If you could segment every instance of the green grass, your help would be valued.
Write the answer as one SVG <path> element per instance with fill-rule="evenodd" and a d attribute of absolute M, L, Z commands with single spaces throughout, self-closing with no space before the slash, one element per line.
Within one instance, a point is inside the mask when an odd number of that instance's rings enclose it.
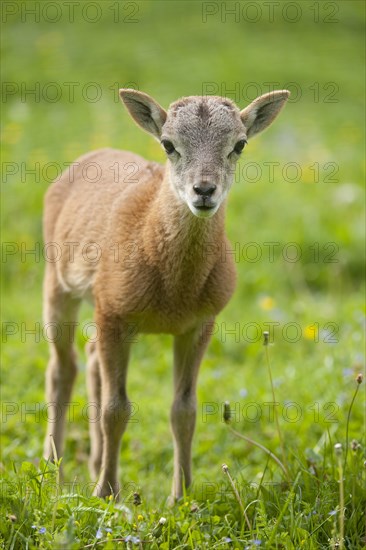
<path fill-rule="evenodd" d="M 5 548 L 127 548 L 263 548 L 274 549 L 363 548 L 365 544 L 365 484 L 364 385 L 354 381 L 364 367 L 364 174 L 362 162 L 364 140 L 363 3 L 349 0 L 326 3 L 298 2 L 303 12 L 298 22 L 288 22 L 281 14 L 289 3 L 281 1 L 272 24 L 262 3 L 262 16 L 257 23 L 220 13 L 236 3 L 213 3 L 220 11 L 203 22 L 201 2 L 138 2 L 137 23 L 113 22 L 112 2 L 101 2 L 102 16 L 96 24 L 83 21 L 78 7 L 73 24 L 64 15 L 58 23 L 10 15 L 3 31 L 3 81 L 19 91 L 2 98 L 2 230 L 3 252 L 15 251 L 2 257 L 2 447 L 0 505 L 0 545 Z M 49 162 L 61 167 L 90 149 L 108 146 L 130 149 L 154 160 L 165 160 L 159 145 L 135 126 L 116 99 L 116 88 L 133 82 L 165 106 L 180 96 L 204 93 L 208 85 L 218 93 L 226 93 L 244 107 L 258 93 L 268 92 L 267 81 L 292 89 L 292 98 L 271 129 L 250 143 L 240 164 L 228 203 L 227 231 L 235 249 L 239 284 L 231 302 L 217 320 L 217 329 L 202 365 L 198 389 L 199 406 L 193 456 L 194 484 L 185 497 L 171 509 L 166 506 L 173 470 L 169 415 L 172 392 L 171 337 L 144 336 L 134 345 L 127 388 L 136 410 L 124 438 L 120 458 L 121 502 L 93 499 L 87 465 L 89 447 L 83 327 L 94 319 L 91 308 L 83 307 L 77 339 L 80 363 L 67 430 L 63 485 L 58 483 L 58 468 L 41 460 L 45 424 L 44 375 L 48 355 L 47 342 L 42 332 L 42 280 L 44 265 L 41 228 L 43 196 L 54 174 Z M 269 323 L 276 323 L 269 351 L 281 435 L 284 441 L 284 458 L 272 406 L 273 399 L 262 337 Z M 288 465 L 288 478 L 265 452 L 234 435 L 230 428 L 263 445 Z M 94 103 L 85 96 L 87 83 L 96 83 L 102 97 Z M 62 95 L 58 101 L 48 101 L 47 84 L 57 82 Z M 224 401 L 229 401 L 232 414 L 230 427 L 223 420 Z M 225 463 L 238 490 L 241 505 L 221 464 Z M 37 86 L 42 91 L 40 100 L 23 92 Z M 71 102 L 66 82 L 75 82 L 75 98 Z M 319 7 L 319 22 L 315 22 L 311 6 Z M 342 510 L 344 514 L 344 542 L 340 539 Z M 325 22 L 335 8 L 337 22 Z M 134 492 L 139 494 L 143 503 L 137 506 Z M 340 458 L 333 448 L 342 443 Z M 343 481 L 343 505 L 340 493 L 340 477 Z M 245 507 L 250 530 L 240 508 Z M 39 245 L 37 254 L 25 254 Z M 273 178 L 267 163 L 273 163 Z M 291 261 L 297 249 L 299 259 Z"/>

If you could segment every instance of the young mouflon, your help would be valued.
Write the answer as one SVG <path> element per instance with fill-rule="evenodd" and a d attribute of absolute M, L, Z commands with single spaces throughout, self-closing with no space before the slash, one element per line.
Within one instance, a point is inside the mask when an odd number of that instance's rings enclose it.
<path fill-rule="evenodd" d="M 196 417 L 196 385 L 199 366 L 208 343 L 215 317 L 230 299 L 235 287 L 235 269 L 231 254 L 222 255 L 222 249 L 230 249 L 224 228 L 226 198 L 232 183 L 235 166 L 247 141 L 266 128 L 274 120 L 289 97 L 288 90 L 276 91 L 260 96 L 242 111 L 229 99 L 215 96 L 197 96 L 185 97 L 171 104 L 167 112 L 147 94 L 131 89 L 120 89 L 120 97 L 133 119 L 160 142 L 167 155 L 166 165 L 148 161 L 134 153 L 112 149 L 97 150 L 80 157 L 48 189 L 45 200 L 44 233 L 48 254 L 44 284 L 44 320 L 48 327 L 51 354 L 47 370 L 46 385 L 49 419 L 44 455 L 51 459 L 62 456 L 65 421 L 77 368 L 73 343 L 78 309 L 83 298 L 95 305 L 96 337 L 87 346 L 88 361 L 87 374 L 89 401 L 100 410 L 97 420 L 90 422 L 91 449 L 90 472 L 96 481 L 95 494 L 102 496 L 119 493 L 118 464 L 121 439 L 131 412 L 131 405 L 126 392 L 126 378 L 131 343 L 138 333 L 168 333 L 174 336 L 174 396 L 171 412 L 171 426 L 174 444 L 174 469 L 172 497 L 179 498 L 191 481 L 191 447 Z"/>

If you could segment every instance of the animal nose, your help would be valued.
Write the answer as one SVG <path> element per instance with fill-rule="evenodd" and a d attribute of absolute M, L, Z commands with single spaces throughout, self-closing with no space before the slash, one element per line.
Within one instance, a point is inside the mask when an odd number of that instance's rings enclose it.
<path fill-rule="evenodd" d="M 215 184 L 211 184 L 203 183 L 199 185 L 193 185 L 193 189 L 196 194 L 200 196 L 207 197 L 208 197 L 212 196 L 215 191 L 217 187 Z"/>

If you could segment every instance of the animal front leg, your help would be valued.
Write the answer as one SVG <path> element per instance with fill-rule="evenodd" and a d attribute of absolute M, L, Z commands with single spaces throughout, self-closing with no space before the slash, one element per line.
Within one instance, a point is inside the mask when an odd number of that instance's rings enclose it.
<path fill-rule="evenodd" d="M 102 407 L 101 416 L 101 425 L 103 444 L 101 474 L 95 489 L 95 494 L 103 497 L 113 494 L 117 496 L 119 492 L 118 473 L 118 463 L 121 438 L 126 428 L 131 412 L 131 405 L 126 392 L 126 380 L 130 346 L 128 331 L 117 324 L 113 326 L 111 322 L 105 323 L 99 320 L 102 335 L 98 345 L 98 354 L 100 363 Z"/>
<path fill-rule="evenodd" d="M 183 486 L 188 487 L 191 483 L 191 450 L 196 418 L 196 384 L 200 364 L 211 335 L 213 320 L 201 324 L 188 333 L 175 337 L 174 344 L 174 399 L 171 411 L 171 425 L 174 443 L 174 473 L 171 496 L 173 501 L 183 495 Z"/>

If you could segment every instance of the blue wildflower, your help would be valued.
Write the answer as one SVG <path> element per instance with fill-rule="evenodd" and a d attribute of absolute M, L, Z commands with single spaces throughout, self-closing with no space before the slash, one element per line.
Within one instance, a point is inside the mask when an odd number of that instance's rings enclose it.
<path fill-rule="evenodd" d="M 348 377 L 353 375 L 354 374 L 354 370 L 351 368 L 344 368 L 342 372 L 343 376 L 344 377 Z"/>
<path fill-rule="evenodd" d="M 132 542 L 134 544 L 138 544 L 140 543 L 140 539 L 138 537 L 130 535 L 129 535 L 124 538 L 125 542 Z"/>

